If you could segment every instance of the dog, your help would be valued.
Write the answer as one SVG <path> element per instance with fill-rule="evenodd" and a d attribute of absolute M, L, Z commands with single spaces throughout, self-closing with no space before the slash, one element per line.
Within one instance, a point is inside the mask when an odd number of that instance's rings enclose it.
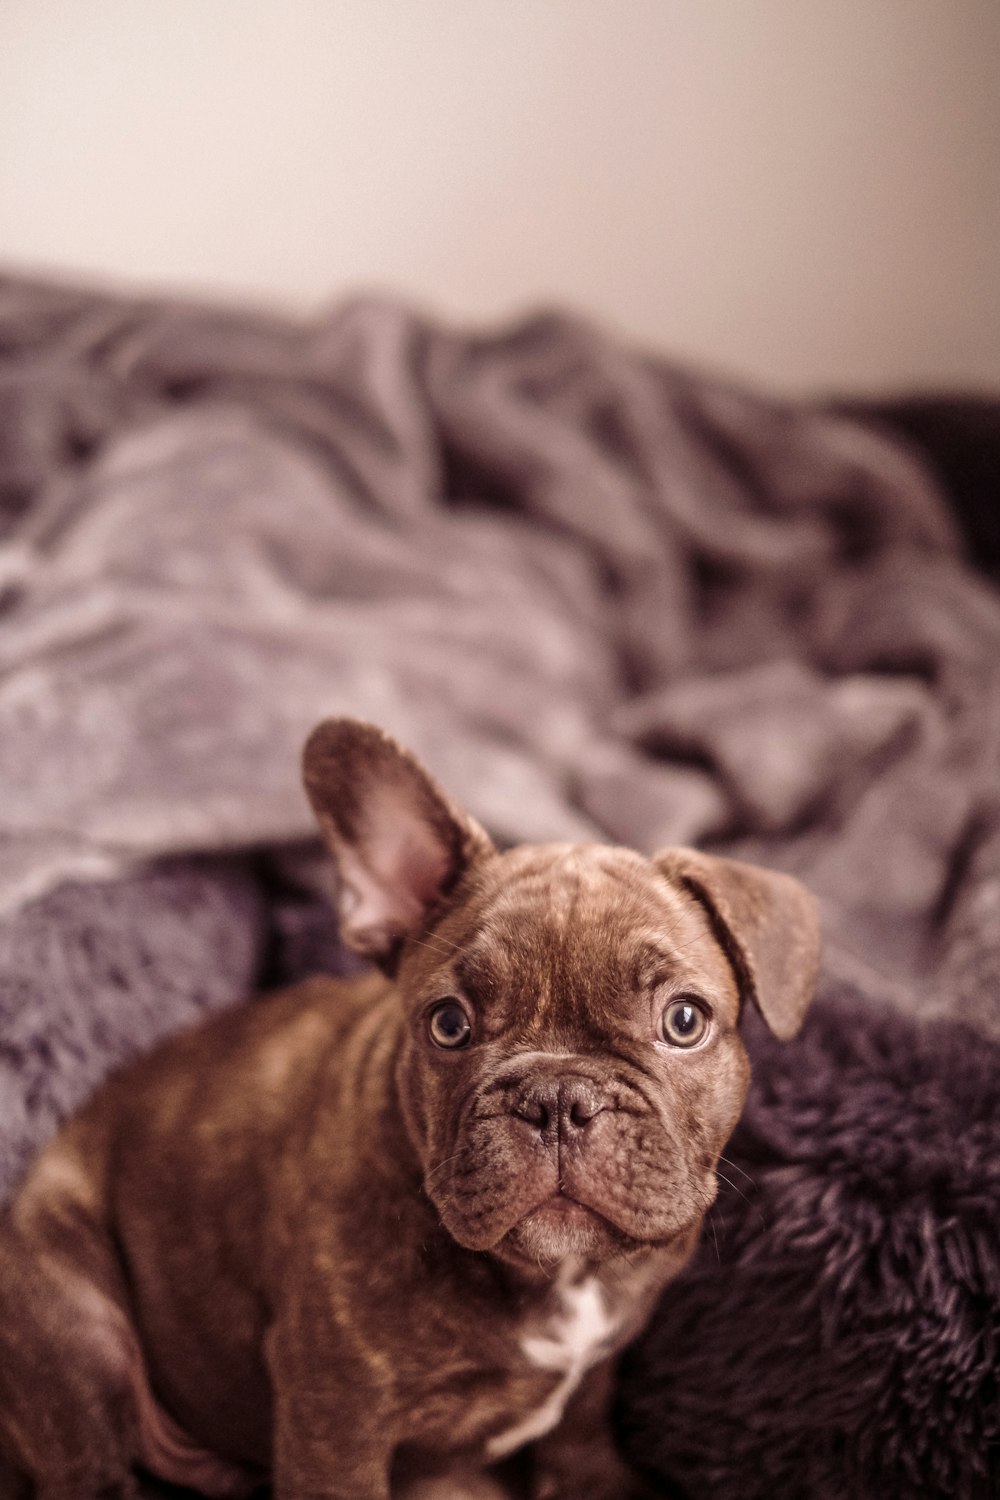
<path fill-rule="evenodd" d="M 685 849 L 648 857 L 611 845 L 531 845 L 499 851 L 412 755 L 373 725 L 334 718 L 314 730 L 304 752 L 304 784 L 336 866 L 341 938 L 376 967 L 353 982 L 323 977 L 212 1018 L 113 1077 L 40 1155 L 0 1226 L 0 1451 L 8 1468 L 0 1492 L 56 1500 L 123 1500 L 134 1493 L 136 1468 L 223 1500 L 271 1482 L 276 1500 L 389 1500 L 390 1495 L 477 1494 L 475 1476 L 516 1455 L 531 1500 L 623 1500 L 632 1484 L 612 1442 L 610 1414 L 615 1358 L 691 1255 L 716 1191 L 716 1164 L 743 1106 L 750 1071 L 738 1024 L 751 1003 L 780 1038 L 796 1032 L 813 992 L 820 944 L 814 900 L 793 877 Z"/>

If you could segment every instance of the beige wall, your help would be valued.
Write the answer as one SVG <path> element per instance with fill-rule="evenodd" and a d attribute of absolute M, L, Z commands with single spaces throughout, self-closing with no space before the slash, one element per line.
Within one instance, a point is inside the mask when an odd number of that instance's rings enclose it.
<path fill-rule="evenodd" d="M 951 383 L 1000 386 L 1000 0 L 0 0 L 0 255 L 5 261 L 163 285 L 257 294 L 306 307 L 358 286 L 397 289 L 455 317 L 495 318 L 549 298 L 579 305 L 663 349 L 791 387 Z"/>

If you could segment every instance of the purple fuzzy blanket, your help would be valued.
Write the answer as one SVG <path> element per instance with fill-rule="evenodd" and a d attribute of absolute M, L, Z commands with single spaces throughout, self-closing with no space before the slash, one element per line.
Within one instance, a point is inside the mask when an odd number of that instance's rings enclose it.
<path fill-rule="evenodd" d="M 325 875 L 296 773 L 303 736 L 324 713 L 353 712 L 389 726 L 502 839 L 598 836 L 647 848 L 688 841 L 795 871 L 820 895 L 827 934 L 824 1001 L 803 1041 L 764 1061 L 746 1127 L 732 1147 L 752 1209 L 726 1208 L 684 1295 L 669 1300 L 623 1387 L 622 1437 L 667 1496 L 976 1496 L 996 1493 L 997 1320 L 996 1219 L 997 1097 L 989 1091 L 1000 1033 L 1000 594 L 965 563 L 946 501 L 912 452 L 850 415 L 760 396 L 633 351 L 576 319 L 548 315 L 493 334 L 454 333 L 389 302 L 353 302 L 307 324 L 215 308 L 131 300 L 0 278 L 0 1201 L 54 1125 L 115 1065 L 165 1032 L 268 983 L 341 962 L 321 898 Z M 904 1143 L 873 1170 L 864 1131 Z M 964 1248 L 938 1251 L 954 1227 Z"/>

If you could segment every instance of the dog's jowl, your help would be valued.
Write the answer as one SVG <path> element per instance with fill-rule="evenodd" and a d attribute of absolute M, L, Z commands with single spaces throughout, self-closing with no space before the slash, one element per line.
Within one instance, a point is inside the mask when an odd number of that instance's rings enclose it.
<path fill-rule="evenodd" d="M 242 1496 L 270 1477 L 277 1500 L 373 1500 L 461 1485 L 530 1444 L 523 1474 L 537 1500 L 620 1500 L 628 1488 L 607 1421 L 615 1357 L 691 1253 L 716 1190 L 715 1167 L 744 1102 L 749 1070 L 739 1033 L 741 1009 L 753 1003 L 779 1037 L 795 1032 L 813 990 L 819 948 L 813 902 L 793 878 L 681 849 L 649 859 L 619 847 L 544 845 L 498 852 L 408 753 L 371 726 L 340 719 L 320 725 L 305 748 L 305 785 L 337 866 L 342 939 L 378 965 L 372 976 L 349 984 L 322 978 L 208 1021 L 117 1076 L 39 1157 L 0 1229 L 0 1494 L 63 1500 L 128 1496 L 138 1467 L 211 1496 Z"/>

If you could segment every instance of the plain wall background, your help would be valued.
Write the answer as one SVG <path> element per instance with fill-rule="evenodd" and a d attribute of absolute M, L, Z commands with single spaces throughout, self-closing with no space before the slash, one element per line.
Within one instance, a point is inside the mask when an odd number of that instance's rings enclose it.
<path fill-rule="evenodd" d="M 179 289 L 253 296 L 307 310 L 357 288 L 397 291 L 456 320 L 494 321 L 548 300 L 579 307 L 663 351 L 791 389 L 1000 385 L 1000 3 L 996 0 L 0 0 L 0 258 L 8 264 Z"/>

